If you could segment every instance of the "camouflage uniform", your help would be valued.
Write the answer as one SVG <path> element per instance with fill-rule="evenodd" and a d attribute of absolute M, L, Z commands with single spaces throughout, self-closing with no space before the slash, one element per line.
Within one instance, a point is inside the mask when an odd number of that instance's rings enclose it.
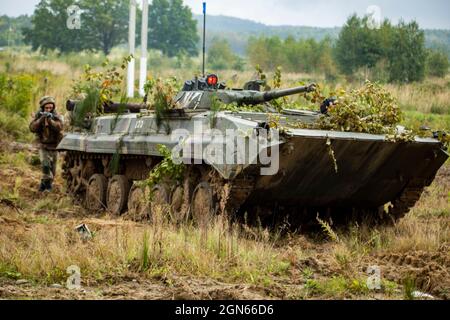
<path fill-rule="evenodd" d="M 29 127 L 32 132 L 36 134 L 37 141 L 39 145 L 40 149 L 39 153 L 42 167 L 42 172 L 43 174 L 41 182 L 40 191 L 51 190 L 53 180 L 56 174 L 57 160 L 57 154 L 56 147 L 62 138 L 63 124 L 63 118 L 56 113 L 55 108 L 55 100 L 51 97 L 43 97 L 40 102 L 40 110 L 35 116 Z M 54 108 L 51 114 L 44 114 L 44 106 L 48 104 L 53 104 Z"/>

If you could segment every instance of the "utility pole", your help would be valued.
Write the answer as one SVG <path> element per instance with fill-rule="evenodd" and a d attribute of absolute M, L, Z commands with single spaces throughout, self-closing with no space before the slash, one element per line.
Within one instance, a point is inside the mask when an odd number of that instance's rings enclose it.
<path fill-rule="evenodd" d="M 135 69 L 135 57 L 134 59 L 135 51 L 135 46 L 136 24 L 136 4 L 135 0 L 130 0 L 130 6 L 129 29 L 129 53 L 133 56 L 131 60 L 128 65 L 127 86 L 127 94 L 128 98 L 134 98 L 134 91 Z"/>
<path fill-rule="evenodd" d="M 148 11 L 149 5 L 148 0 L 143 0 L 142 17 L 141 41 L 141 51 L 140 70 L 139 93 L 141 97 L 145 96 L 144 86 L 146 82 L 147 76 L 147 60 L 148 50 L 147 52 L 148 44 Z"/>

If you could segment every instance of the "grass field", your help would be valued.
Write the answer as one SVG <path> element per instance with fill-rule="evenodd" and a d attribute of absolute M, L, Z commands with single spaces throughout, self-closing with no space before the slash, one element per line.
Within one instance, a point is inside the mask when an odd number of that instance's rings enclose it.
<path fill-rule="evenodd" d="M 95 299 L 137 298 L 160 299 L 411 299 L 415 290 L 429 293 L 439 299 L 448 299 L 450 295 L 450 167 L 448 163 L 440 171 L 435 181 L 425 192 L 416 207 L 395 226 L 370 229 L 363 225 L 351 226 L 350 231 L 332 229 L 328 232 L 280 234 L 276 231 L 229 224 L 219 219 L 207 228 L 199 229 L 189 225 L 175 226 L 160 218 L 153 224 L 133 222 L 126 217 L 112 217 L 105 213 L 93 214 L 74 204 L 65 193 L 62 178 L 58 176 L 54 193 L 43 196 L 37 192 L 40 173 L 35 151 L 29 143 L 33 137 L 27 133 L 28 120 L 0 107 L 0 298 L 15 299 L 64 298 Z M 25 53 L 10 54 L 0 53 L 0 72 L 9 75 L 29 74 L 34 81 L 29 102 L 35 105 L 40 96 L 46 94 L 55 95 L 61 110 L 73 81 L 81 74 L 83 57 L 42 57 Z M 425 124 L 436 129 L 450 130 L 450 78 L 444 79 L 430 79 L 420 84 L 386 86 L 396 96 L 405 114 L 404 124 L 414 126 Z M 66 271 L 70 265 L 80 266 L 82 291 L 71 291 L 63 288 L 69 275 Z M 154 76 L 176 76 L 180 79 L 192 78 L 193 70 L 172 68 L 156 69 Z M 232 79 L 233 83 L 241 85 L 253 76 L 253 71 L 242 72 L 226 71 L 221 74 L 221 79 Z M 369 290 L 367 268 L 377 265 L 381 271 L 381 289 Z M 314 75 L 284 74 L 284 85 L 289 86 L 304 81 L 324 81 Z M 85 242 L 74 229 L 80 223 L 86 223 L 93 233 L 93 238 Z M 90 57 L 92 63 L 100 64 L 103 57 Z M 358 84 L 341 83 L 335 86 L 349 88 Z M 114 57 L 110 60 L 119 61 L 120 57 Z"/>

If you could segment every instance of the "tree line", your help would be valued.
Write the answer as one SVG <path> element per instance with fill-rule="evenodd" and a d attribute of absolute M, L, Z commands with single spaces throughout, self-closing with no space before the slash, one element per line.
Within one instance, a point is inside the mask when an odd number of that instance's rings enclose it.
<path fill-rule="evenodd" d="M 31 22 L 29 17 L 25 15 L 20 16 L 15 18 L 9 17 L 3 14 L 0 18 L 0 47 L 12 46 L 23 45 L 24 43 L 24 37 L 22 31 L 23 29 L 31 26 Z"/>
<path fill-rule="evenodd" d="M 416 22 L 407 23 L 402 21 L 394 26 L 388 19 L 375 29 L 369 22 L 369 18 L 352 15 L 340 30 L 337 40 L 327 37 L 322 40 L 308 39 L 297 39 L 292 36 L 285 38 L 277 36 L 268 36 L 250 37 L 247 44 L 246 59 L 233 51 L 231 45 L 219 35 L 209 41 L 207 62 L 210 70 L 234 69 L 243 70 L 246 62 L 249 66 L 259 65 L 266 70 L 275 70 L 279 65 L 286 71 L 324 74 L 330 81 L 342 75 L 351 78 L 361 74 L 371 79 L 389 82 L 410 82 L 423 80 L 426 75 L 443 77 L 448 73 L 449 64 L 447 52 L 437 49 L 427 49 L 425 45 L 425 35 Z M 14 19 L 4 16 L 0 17 L 0 46 L 27 43 L 35 50 L 47 51 L 54 50 L 64 53 L 86 50 L 102 51 L 107 55 L 115 46 L 128 44 L 129 0 L 41 0 L 31 18 L 24 16 Z M 190 9 L 180 0 L 153 0 L 149 9 L 149 48 L 160 50 L 165 56 L 172 57 L 189 56 L 194 57 L 199 55 L 200 41 L 197 23 Z M 67 27 L 68 15 L 68 7 L 75 4 L 80 8 L 81 29 L 71 29 Z M 136 39 L 139 44 L 141 15 L 138 11 L 137 34 Z M 16 30 L 23 30 L 22 34 Z"/>
<path fill-rule="evenodd" d="M 317 41 L 313 39 L 301 39 L 297 40 L 291 36 L 283 40 L 276 36 L 272 37 L 253 37 L 249 39 L 247 50 L 248 59 L 252 65 L 257 65 L 266 70 L 274 70 L 277 66 L 281 66 L 285 71 L 310 73 L 315 72 L 324 73 L 328 75 L 335 73 L 335 68 L 332 57 L 332 41 L 328 38 L 321 41 Z"/>
<path fill-rule="evenodd" d="M 267 37 L 251 38 L 248 45 L 247 52 L 250 63 L 272 71 L 276 66 L 280 66 L 287 71 L 300 72 L 317 72 L 325 74 L 329 78 L 333 78 L 339 74 L 345 75 L 350 78 L 361 72 L 372 79 L 389 82 L 407 82 L 422 81 L 427 75 L 444 77 L 447 73 L 449 66 L 448 56 L 444 51 L 427 49 L 425 45 L 425 37 L 424 32 L 415 21 L 408 23 L 402 21 L 394 26 L 389 20 L 385 20 L 379 27 L 374 28 L 369 22 L 369 18 L 352 15 L 347 21 L 335 42 L 329 39 L 318 41 L 312 39 L 306 40 L 296 40 L 290 36 L 284 40 L 277 37 Z"/>

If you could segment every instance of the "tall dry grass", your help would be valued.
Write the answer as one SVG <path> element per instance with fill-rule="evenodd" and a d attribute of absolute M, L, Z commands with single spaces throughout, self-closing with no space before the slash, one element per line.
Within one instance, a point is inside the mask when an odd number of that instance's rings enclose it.
<path fill-rule="evenodd" d="M 422 83 L 417 83 L 406 85 L 396 85 L 392 84 L 386 85 L 386 88 L 393 93 L 398 100 L 400 105 L 404 110 L 413 111 L 418 111 L 422 113 L 431 113 L 441 115 L 450 115 L 450 78 L 445 78 L 441 79 L 437 78 L 431 78 Z"/>
<path fill-rule="evenodd" d="M 164 222 L 156 225 L 140 224 L 118 220 L 108 223 L 88 219 L 88 224 L 94 232 L 92 240 L 84 241 L 74 229 L 77 221 L 71 220 L 56 224 L 52 218 L 33 224 L 28 228 L 20 223 L 13 228 L 3 227 L 0 236 L 0 270 L 18 273 L 22 277 L 46 283 L 60 282 L 67 278 L 65 271 L 69 265 L 78 265 L 82 271 L 82 275 L 86 280 L 95 281 L 138 273 L 146 277 L 170 275 L 172 273 L 251 283 L 267 283 L 273 275 L 286 275 L 289 264 L 283 257 L 283 252 L 276 250 L 271 242 L 255 241 L 241 236 L 237 226 L 231 226 L 219 219 L 207 227 L 199 228 L 187 225 L 180 227 Z"/>

